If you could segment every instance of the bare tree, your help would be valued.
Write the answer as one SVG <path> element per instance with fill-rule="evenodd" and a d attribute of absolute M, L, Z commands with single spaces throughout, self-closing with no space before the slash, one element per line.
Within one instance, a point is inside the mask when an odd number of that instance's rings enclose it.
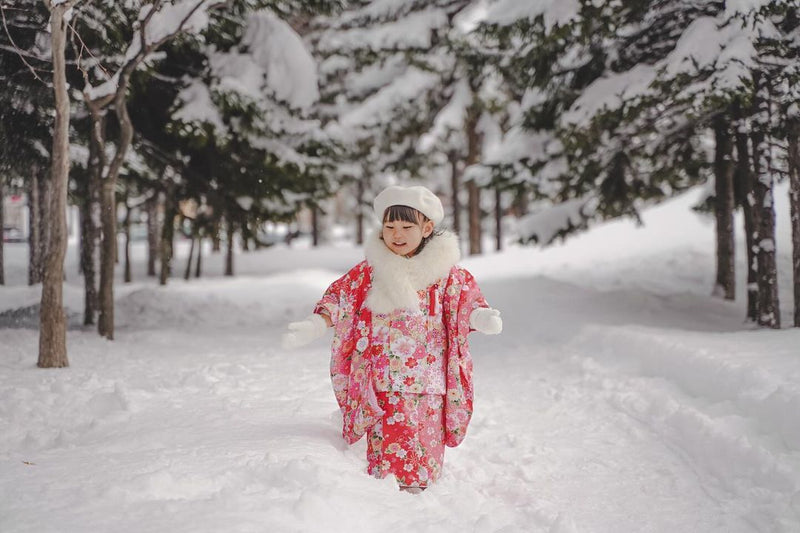
<path fill-rule="evenodd" d="M 51 158 L 50 192 L 48 206 L 48 245 L 45 259 L 40 311 L 40 329 L 38 366 L 44 368 L 68 366 L 66 343 L 66 319 L 63 307 L 63 294 L 64 260 L 67 244 L 66 207 L 67 201 L 69 166 L 69 130 L 70 108 L 66 77 L 65 53 L 67 32 L 67 14 L 80 0 L 69 0 L 61 2 L 54 0 L 43 0 L 50 13 L 51 43 L 53 66 L 53 86 L 55 97 L 55 120 Z"/>

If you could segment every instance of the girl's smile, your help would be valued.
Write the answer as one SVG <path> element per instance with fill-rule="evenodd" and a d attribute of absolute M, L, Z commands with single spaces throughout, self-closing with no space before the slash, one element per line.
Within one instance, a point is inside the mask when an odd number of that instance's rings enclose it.
<path fill-rule="evenodd" d="M 410 256 L 416 251 L 424 238 L 430 235 L 433 229 L 433 224 L 429 221 L 424 222 L 422 225 L 401 220 L 387 221 L 383 224 L 382 235 L 383 240 L 386 245 L 393 253 L 403 256 Z"/>

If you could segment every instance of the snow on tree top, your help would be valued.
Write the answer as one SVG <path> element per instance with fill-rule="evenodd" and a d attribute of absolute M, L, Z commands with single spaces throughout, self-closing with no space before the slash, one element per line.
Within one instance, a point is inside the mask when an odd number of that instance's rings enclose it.
<path fill-rule="evenodd" d="M 489 7 L 483 16 L 483 22 L 491 24 L 509 25 L 526 18 L 533 19 L 543 16 L 545 27 L 549 29 L 556 25 L 565 25 L 577 17 L 581 8 L 580 3 L 576 0 L 543 0 L 524 2 L 517 0 L 498 0 Z"/>
<path fill-rule="evenodd" d="M 432 30 L 446 26 L 448 22 L 446 14 L 442 11 L 437 9 L 430 9 L 411 14 L 399 21 L 387 23 L 368 29 L 357 28 L 341 31 L 333 31 L 325 33 L 320 40 L 319 46 L 322 51 L 351 50 L 367 47 L 375 51 L 386 49 L 431 48 L 431 42 Z"/>
<path fill-rule="evenodd" d="M 316 69 L 316 62 L 297 33 L 285 22 L 268 11 L 262 11 L 250 18 L 247 30 L 242 43 L 247 46 L 255 64 L 262 69 L 268 86 L 279 100 L 287 102 L 292 108 L 307 109 L 319 99 L 318 83 Z"/>

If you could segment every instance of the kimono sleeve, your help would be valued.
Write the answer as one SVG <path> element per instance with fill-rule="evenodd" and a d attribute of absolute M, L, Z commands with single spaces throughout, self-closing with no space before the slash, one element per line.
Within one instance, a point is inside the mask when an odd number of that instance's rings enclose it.
<path fill-rule="evenodd" d="M 451 273 L 446 289 L 445 318 L 448 342 L 446 376 L 445 419 L 445 444 L 450 447 L 455 447 L 463 441 L 473 412 L 473 365 L 467 337 L 470 331 L 469 318 L 474 308 L 489 307 L 474 278 L 468 271 L 456 267 Z"/>
<path fill-rule="evenodd" d="M 462 280 L 461 293 L 458 306 L 460 319 L 465 315 L 467 319 L 467 324 L 469 324 L 469 316 L 476 308 L 486 308 L 490 307 L 485 299 L 472 274 L 465 269 L 461 268 L 459 272 Z M 471 327 L 469 331 L 474 331 Z"/>
<path fill-rule="evenodd" d="M 366 261 L 362 261 L 343 276 L 332 283 L 327 289 L 320 300 L 316 304 L 313 312 L 316 314 L 325 314 L 329 316 L 334 327 L 337 327 L 340 321 L 345 317 L 350 315 L 353 311 L 353 296 L 361 283 L 366 272 L 367 265 Z"/>

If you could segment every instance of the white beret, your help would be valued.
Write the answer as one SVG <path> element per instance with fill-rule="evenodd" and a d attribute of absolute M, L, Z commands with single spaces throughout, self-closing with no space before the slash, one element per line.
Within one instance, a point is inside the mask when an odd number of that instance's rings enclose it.
<path fill-rule="evenodd" d="M 382 220 L 386 209 L 395 205 L 409 206 L 419 211 L 432 221 L 436 225 L 441 223 L 444 217 L 444 212 L 442 204 L 438 197 L 426 187 L 420 186 L 400 187 L 402 186 L 390 186 L 377 195 L 374 201 L 374 209 L 378 219 Z"/>

